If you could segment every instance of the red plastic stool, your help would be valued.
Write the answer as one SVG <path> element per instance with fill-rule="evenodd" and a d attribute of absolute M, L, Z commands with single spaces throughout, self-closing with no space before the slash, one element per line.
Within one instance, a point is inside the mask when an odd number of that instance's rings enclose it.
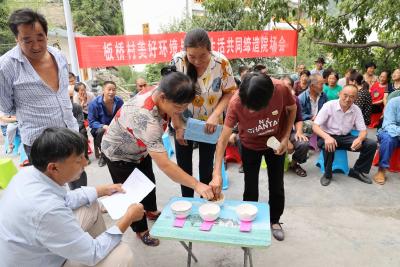
<path fill-rule="evenodd" d="M 371 122 L 368 126 L 368 128 L 375 128 L 379 125 L 381 116 L 382 116 L 382 113 L 371 113 L 370 118 Z"/>
<path fill-rule="evenodd" d="M 388 170 L 391 172 L 400 172 L 400 148 L 396 148 L 391 157 Z M 375 166 L 379 166 L 379 150 L 377 150 L 374 157 L 373 162 L 372 164 Z"/>
<path fill-rule="evenodd" d="M 239 153 L 238 148 L 235 146 L 228 145 L 226 149 L 225 160 L 227 162 L 235 162 L 240 163 L 242 162 L 241 157 Z"/>

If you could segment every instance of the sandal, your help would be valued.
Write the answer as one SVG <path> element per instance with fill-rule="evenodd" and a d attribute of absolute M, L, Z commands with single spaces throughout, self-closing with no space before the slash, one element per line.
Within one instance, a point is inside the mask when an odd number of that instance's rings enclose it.
<path fill-rule="evenodd" d="M 140 233 L 136 233 L 137 237 L 142 240 L 143 243 L 148 246 L 158 246 L 160 242 L 159 239 L 151 237 L 149 231 L 147 230 L 142 236 Z"/>
<path fill-rule="evenodd" d="M 297 163 L 293 166 L 294 165 L 290 166 L 290 170 L 291 168 L 297 175 L 301 177 L 305 177 L 307 176 L 307 172 Z"/>
<path fill-rule="evenodd" d="M 146 211 L 145 213 L 147 218 L 150 220 L 157 220 L 158 218 L 161 214 L 161 212 L 159 211 Z"/>

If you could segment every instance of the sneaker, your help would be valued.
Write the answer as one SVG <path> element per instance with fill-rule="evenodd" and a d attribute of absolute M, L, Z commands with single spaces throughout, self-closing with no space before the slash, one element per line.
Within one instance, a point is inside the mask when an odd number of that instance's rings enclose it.
<path fill-rule="evenodd" d="M 283 241 L 284 239 L 284 232 L 282 228 L 281 223 L 274 223 L 276 224 L 271 224 L 271 228 L 272 234 L 277 241 Z M 280 227 L 278 228 L 273 228 L 275 227 Z"/>
<path fill-rule="evenodd" d="M 151 237 L 148 230 L 143 233 L 144 234 L 138 233 L 136 233 L 137 237 L 137 238 L 141 239 L 144 244 L 148 246 L 158 246 L 160 242 L 159 239 Z"/>

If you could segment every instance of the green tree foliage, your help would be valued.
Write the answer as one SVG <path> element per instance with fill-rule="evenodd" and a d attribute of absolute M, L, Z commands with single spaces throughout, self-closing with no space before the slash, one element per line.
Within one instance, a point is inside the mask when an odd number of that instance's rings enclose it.
<path fill-rule="evenodd" d="M 123 34 L 123 22 L 121 8 L 118 0 L 71 0 L 70 2 L 73 15 L 75 30 L 89 36 L 104 35 L 118 35 Z"/>
<path fill-rule="evenodd" d="M 6 0 L 0 0 L 0 55 L 4 54 L 6 52 L 12 48 L 15 44 L 15 39 L 9 28 L 7 23 L 10 13 L 10 11 Z"/>
<path fill-rule="evenodd" d="M 152 83 L 160 81 L 161 75 L 161 69 L 169 64 L 167 63 L 158 63 L 156 64 L 150 64 L 146 65 L 145 70 L 146 75 L 145 79 L 146 79 L 148 83 Z"/>
<path fill-rule="evenodd" d="M 343 0 L 339 1 L 319 0 L 302 0 L 299 10 L 296 3 L 292 4 L 288 1 L 284 0 L 253 0 L 254 5 L 264 6 L 267 13 L 273 14 L 273 21 L 284 21 L 289 23 L 297 20 L 298 16 L 309 21 L 309 25 L 305 25 L 301 30 L 310 42 L 321 45 L 327 55 L 332 58 L 332 66 L 341 72 L 350 67 L 355 67 L 362 70 L 365 63 L 374 60 L 380 69 L 397 66 L 400 58 L 400 20 L 399 13 L 397 9 L 398 4 L 398 0 Z M 368 38 L 372 33 L 376 33 L 379 41 L 375 43 L 368 43 Z"/>

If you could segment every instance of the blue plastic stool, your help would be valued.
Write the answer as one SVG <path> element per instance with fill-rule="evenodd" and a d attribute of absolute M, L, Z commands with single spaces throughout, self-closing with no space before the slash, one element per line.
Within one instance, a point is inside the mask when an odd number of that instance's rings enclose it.
<path fill-rule="evenodd" d="M 167 152 L 169 158 L 171 158 L 171 157 L 174 153 L 173 147 L 172 147 L 168 133 L 164 133 L 162 137 L 163 144 Z"/>
<path fill-rule="evenodd" d="M 26 153 L 23 145 L 20 145 L 18 151 L 19 156 L 20 154 L 20 164 L 23 164 L 24 161 L 29 159 L 28 158 L 28 157 Z"/>
<path fill-rule="evenodd" d="M 226 172 L 224 164 L 222 164 L 222 175 L 221 173 L 222 179 L 222 190 L 224 190 L 228 189 L 229 185 L 228 174 Z"/>
<path fill-rule="evenodd" d="M 336 150 L 334 156 L 334 160 L 332 164 L 332 172 L 335 173 L 341 172 L 347 175 L 349 172 L 348 160 L 347 151 L 345 150 Z M 320 167 L 320 171 L 323 173 L 325 172 L 323 150 L 320 151 L 319 157 L 316 163 L 316 166 Z"/>

